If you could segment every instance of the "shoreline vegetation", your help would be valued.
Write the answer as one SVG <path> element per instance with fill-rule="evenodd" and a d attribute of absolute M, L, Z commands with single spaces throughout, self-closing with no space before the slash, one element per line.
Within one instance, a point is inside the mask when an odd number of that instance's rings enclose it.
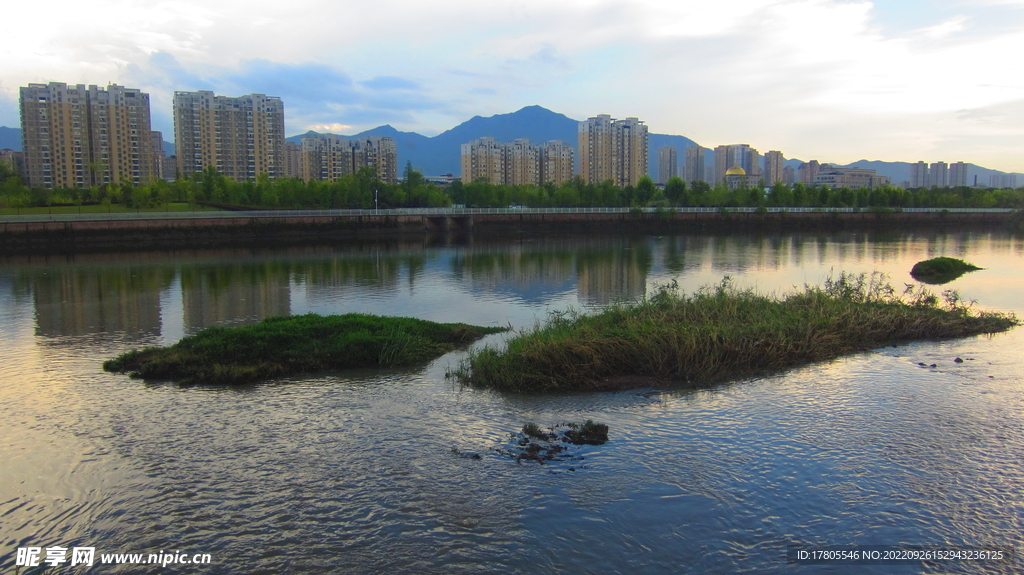
<path fill-rule="evenodd" d="M 457 323 L 439 323 L 413 318 L 352 314 L 325 316 L 309 314 L 268 318 L 259 323 L 236 328 L 216 327 L 207 328 L 168 347 L 155 347 L 131 351 L 103 363 L 104 371 L 129 374 L 133 378 L 173 380 L 183 385 L 207 384 L 220 385 L 235 385 L 295 374 L 368 367 L 393 367 L 423 363 L 490 334 L 508 330 L 504 327 L 483 327 Z"/>
<path fill-rule="evenodd" d="M 959 259 L 947 257 L 939 257 L 919 262 L 914 265 L 910 273 L 913 278 L 919 282 L 937 285 L 947 283 L 956 279 L 968 272 L 984 269 Z"/>
<path fill-rule="evenodd" d="M 162 180 L 140 185 L 109 183 L 88 187 L 48 189 L 26 187 L 18 174 L 0 162 L 0 212 L 19 214 L 25 208 L 45 208 L 48 214 L 54 206 L 99 206 L 99 211 L 134 211 L 177 203 L 218 205 L 252 209 L 292 209 L 443 207 L 458 205 L 469 207 L 661 207 L 811 207 L 830 208 L 843 207 L 872 208 L 882 211 L 911 207 L 964 208 L 1021 208 L 1024 204 L 1024 188 L 976 188 L 964 186 L 905 189 L 890 185 L 874 188 L 833 188 L 796 183 L 792 185 L 763 183 L 731 189 L 722 182 L 714 184 L 671 177 L 661 189 L 647 174 L 640 177 L 635 185 L 617 186 L 610 180 L 588 183 L 579 175 L 558 184 L 499 185 L 480 180 L 469 182 L 455 181 L 448 185 L 435 185 L 407 163 L 400 182 L 386 184 L 374 168 L 366 166 L 331 181 L 311 180 L 289 177 L 272 179 L 268 174 L 259 174 L 254 181 L 236 182 L 209 166 L 203 171 L 171 182 Z"/>
<path fill-rule="evenodd" d="M 474 351 L 448 376 L 465 385 L 518 393 L 592 391 L 649 387 L 651 383 L 701 385 L 780 372 L 787 369 L 900 342 L 943 339 L 1005 331 L 1021 323 L 1013 314 L 977 311 L 954 291 L 945 291 L 940 298 L 920 286 L 909 286 L 901 293 L 890 286 L 882 273 L 853 275 L 844 273 L 825 282 L 824 287 L 807 286 L 801 291 L 777 298 L 735 288 L 727 276 L 718 287 L 703 288 L 692 295 L 680 294 L 676 281 L 659 289 L 653 296 L 634 304 L 621 304 L 593 314 L 574 311 L 552 313 L 546 323 L 509 339 L 505 351 L 488 346 Z"/>

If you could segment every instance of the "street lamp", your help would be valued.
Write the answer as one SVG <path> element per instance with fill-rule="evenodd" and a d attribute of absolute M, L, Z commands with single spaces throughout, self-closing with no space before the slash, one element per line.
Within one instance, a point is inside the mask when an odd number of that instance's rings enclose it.
<path fill-rule="evenodd" d="M 379 214 L 378 203 L 378 190 L 375 189 L 375 215 Z"/>

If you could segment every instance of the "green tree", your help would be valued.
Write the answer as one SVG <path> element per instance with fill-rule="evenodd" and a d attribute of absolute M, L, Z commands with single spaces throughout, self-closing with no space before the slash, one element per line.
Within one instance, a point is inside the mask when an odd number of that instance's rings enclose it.
<path fill-rule="evenodd" d="M 653 199 L 656 189 L 656 187 L 653 181 L 649 176 L 645 174 L 639 178 L 636 188 L 636 193 L 635 200 L 639 205 L 644 206 L 648 205 Z"/>
<path fill-rule="evenodd" d="M 672 176 L 665 185 L 664 195 L 673 206 L 684 206 L 688 205 L 687 198 L 687 191 L 685 182 L 677 176 Z"/>

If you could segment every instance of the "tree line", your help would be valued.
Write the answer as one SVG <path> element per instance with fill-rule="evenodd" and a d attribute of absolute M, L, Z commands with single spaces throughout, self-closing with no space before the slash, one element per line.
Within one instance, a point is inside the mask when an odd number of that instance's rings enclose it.
<path fill-rule="evenodd" d="M 159 180 L 144 185 L 112 184 L 82 188 L 47 189 L 26 187 L 9 166 L 0 162 L 0 209 L 58 205 L 117 204 L 133 208 L 153 208 L 173 202 L 202 203 L 256 208 L 351 209 L 464 206 L 469 207 L 705 207 L 809 207 L 902 208 L 906 207 L 979 208 L 1024 208 L 1024 188 L 1006 189 L 960 187 L 904 189 L 895 187 L 865 188 L 827 188 L 802 184 L 746 187 L 732 190 L 723 185 L 714 186 L 698 181 L 687 183 L 675 176 L 660 188 L 647 175 L 634 186 L 616 186 L 610 181 L 597 184 L 586 183 L 580 175 L 559 185 L 553 183 L 513 186 L 492 184 L 484 180 L 440 186 L 429 182 L 408 164 L 402 181 L 396 184 L 382 183 L 373 167 L 364 167 L 335 181 L 306 181 L 296 178 L 272 179 L 264 173 L 254 181 L 237 182 L 220 174 L 213 168 L 171 182 Z"/>

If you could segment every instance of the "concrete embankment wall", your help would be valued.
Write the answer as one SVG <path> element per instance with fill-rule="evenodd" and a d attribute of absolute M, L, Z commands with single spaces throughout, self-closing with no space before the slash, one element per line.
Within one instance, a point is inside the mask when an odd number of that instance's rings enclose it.
<path fill-rule="evenodd" d="M 599 232 L 614 233 L 686 233 L 742 230 L 774 233 L 792 231 L 849 229 L 903 229 L 913 227 L 951 228 L 1001 227 L 1009 217 L 1007 213 L 944 212 L 904 212 L 884 213 L 862 212 L 807 212 L 741 213 L 697 212 L 693 213 L 525 213 L 477 214 L 470 216 L 379 215 L 339 216 L 214 217 L 207 218 L 58 221 L 0 223 L 0 251 L 104 249 L 121 249 L 291 243 L 328 240 L 374 239 L 412 237 L 441 232 L 487 234 L 572 233 Z"/>

